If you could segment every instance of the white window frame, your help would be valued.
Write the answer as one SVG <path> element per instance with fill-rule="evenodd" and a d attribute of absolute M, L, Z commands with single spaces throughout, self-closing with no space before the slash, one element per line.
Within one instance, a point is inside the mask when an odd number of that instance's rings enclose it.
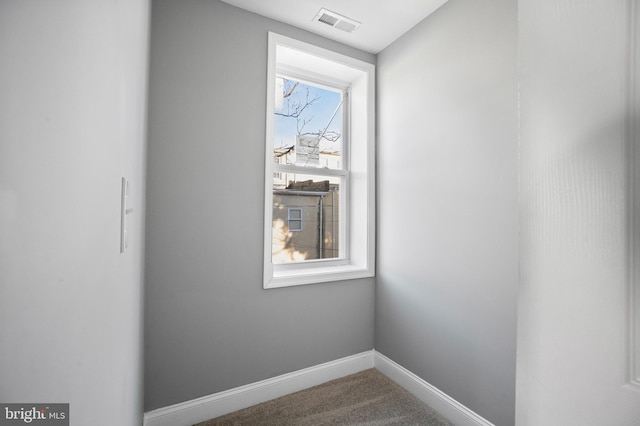
<path fill-rule="evenodd" d="M 268 40 L 268 51 L 265 168 L 264 279 L 263 285 L 265 289 L 369 277 L 375 276 L 375 65 L 269 31 Z M 348 184 L 345 191 L 341 191 L 341 207 L 345 213 L 344 230 L 341 228 L 340 258 L 334 259 L 286 263 L 273 265 L 272 257 L 273 175 L 274 171 L 273 146 L 276 75 L 285 74 L 294 78 L 344 89 L 349 96 L 345 108 L 347 119 L 345 123 L 345 156 Z M 322 175 L 330 174 L 331 170 L 322 168 L 317 171 Z M 306 173 L 313 174 L 313 169 L 308 169 Z"/>

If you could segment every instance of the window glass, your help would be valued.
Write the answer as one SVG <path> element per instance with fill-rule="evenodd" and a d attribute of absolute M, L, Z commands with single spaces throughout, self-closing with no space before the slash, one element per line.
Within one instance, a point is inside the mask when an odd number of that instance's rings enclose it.
<path fill-rule="evenodd" d="M 340 258 L 340 238 L 341 212 L 339 207 L 340 191 L 346 175 L 343 152 L 345 144 L 343 125 L 343 91 L 282 76 L 277 76 L 275 83 L 275 95 L 273 149 L 274 166 L 273 185 L 272 241 L 272 263 L 278 264 Z M 322 169 L 337 170 L 337 174 L 323 175 Z"/>
<path fill-rule="evenodd" d="M 343 165 L 343 97 L 341 91 L 303 82 L 293 79 L 280 76 L 276 78 L 276 102 L 274 116 L 274 161 L 278 164 L 292 164 L 304 167 L 317 167 L 335 169 L 342 169 Z"/>
<path fill-rule="evenodd" d="M 274 178 L 272 225 L 272 263 L 277 264 L 326 259 L 334 259 L 340 257 L 340 178 L 325 179 L 321 176 L 303 175 L 297 180 L 293 175 L 286 188 L 277 190 Z"/>
<path fill-rule="evenodd" d="M 301 208 L 288 208 L 288 230 L 293 232 L 302 231 L 302 227 L 303 219 L 302 215 L 303 209 Z"/>

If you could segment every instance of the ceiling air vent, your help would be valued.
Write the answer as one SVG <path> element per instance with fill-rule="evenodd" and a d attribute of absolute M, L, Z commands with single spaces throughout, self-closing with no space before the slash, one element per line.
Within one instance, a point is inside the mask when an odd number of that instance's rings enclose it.
<path fill-rule="evenodd" d="M 356 21 L 336 13 L 323 8 L 316 15 L 313 20 L 314 20 L 341 30 L 350 33 L 358 28 L 361 24 Z"/>

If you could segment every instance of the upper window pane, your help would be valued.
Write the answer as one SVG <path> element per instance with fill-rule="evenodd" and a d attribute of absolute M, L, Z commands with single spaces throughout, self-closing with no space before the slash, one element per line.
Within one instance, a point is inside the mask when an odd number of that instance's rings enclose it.
<path fill-rule="evenodd" d="M 343 152 L 344 142 L 343 119 L 343 97 L 341 91 L 327 88 L 280 76 L 276 78 L 276 94 L 275 98 L 273 152 L 275 164 L 288 164 L 306 167 L 336 169 L 343 169 Z"/>

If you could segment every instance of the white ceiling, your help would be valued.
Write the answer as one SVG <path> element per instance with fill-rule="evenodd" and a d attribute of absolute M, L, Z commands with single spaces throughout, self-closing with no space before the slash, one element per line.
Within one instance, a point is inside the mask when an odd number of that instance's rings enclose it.
<path fill-rule="evenodd" d="M 446 0 L 290 0 L 221 0 L 227 3 L 241 8 L 312 32 L 371 53 L 378 53 L 446 2 Z M 322 23 L 313 21 L 321 7 L 362 23 L 359 28 L 350 34 Z"/>

